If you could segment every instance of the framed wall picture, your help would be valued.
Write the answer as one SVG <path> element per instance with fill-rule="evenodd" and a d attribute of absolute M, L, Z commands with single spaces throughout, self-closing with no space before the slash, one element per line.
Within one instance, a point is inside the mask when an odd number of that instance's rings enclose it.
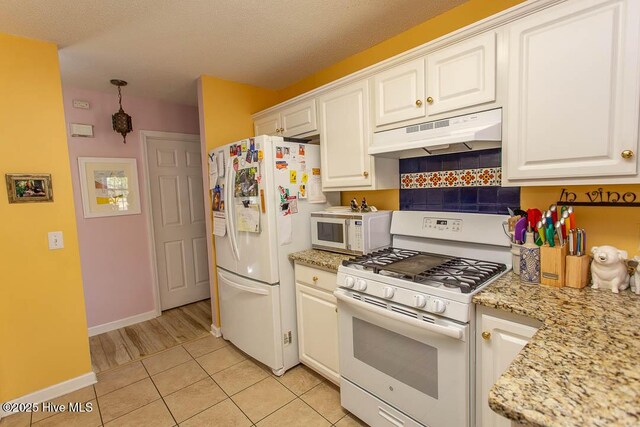
<path fill-rule="evenodd" d="M 86 218 L 140 214 L 141 212 L 136 158 L 97 158 L 79 157 L 78 162 L 84 217 Z"/>
<path fill-rule="evenodd" d="M 5 174 L 9 203 L 53 202 L 52 180 L 50 174 Z"/>

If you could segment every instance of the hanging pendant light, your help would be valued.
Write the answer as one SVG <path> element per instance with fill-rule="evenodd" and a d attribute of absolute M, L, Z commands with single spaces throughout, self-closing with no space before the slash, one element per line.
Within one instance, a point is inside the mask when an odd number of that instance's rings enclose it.
<path fill-rule="evenodd" d="M 112 115 L 112 120 L 113 130 L 122 135 L 123 137 L 123 143 L 127 144 L 126 143 L 126 135 L 132 131 L 132 120 L 131 116 L 124 112 L 122 106 L 122 102 L 121 87 L 126 86 L 127 82 L 122 80 L 112 79 L 110 82 L 118 88 L 118 93 L 119 111 Z"/>

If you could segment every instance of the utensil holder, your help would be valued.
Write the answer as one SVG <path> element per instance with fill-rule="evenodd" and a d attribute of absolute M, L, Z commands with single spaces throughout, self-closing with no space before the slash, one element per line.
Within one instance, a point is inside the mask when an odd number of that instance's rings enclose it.
<path fill-rule="evenodd" d="M 567 245 L 559 246 L 557 245 L 553 247 L 547 246 L 542 246 L 540 249 L 541 261 L 541 269 L 540 280 L 542 284 L 555 287 L 564 287 L 567 250 Z"/>
<path fill-rule="evenodd" d="M 584 288 L 588 283 L 588 278 L 590 262 L 590 257 L 586 255 L 576 256 L 569 255 L 566 258 L 565 286 L 575 288 Z"/>

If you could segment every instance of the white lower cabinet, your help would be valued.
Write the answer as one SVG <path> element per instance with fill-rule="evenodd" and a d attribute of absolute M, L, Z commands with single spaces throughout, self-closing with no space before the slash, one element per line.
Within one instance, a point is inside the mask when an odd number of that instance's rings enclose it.
<path fill-rule="evenodd" d="M 508 427 L 512 425 L 511 421 L 492 411 L 488 404 L 488 394 L 490 389 L 509 366 L 515 357 L 529 341 L 542 324 L 535 320 L 503 311 L 484 307 L 478 307 L 476 314 L 476 423 L 477 427 Z"/>
<path fill-rule="evenodd" d="M 338 325 L 337 302 L 332 293 L 336 286 L 336 274 L 302 265 L 296 263 L 296 297 L 299 355 L 300 361 L 333 382 L 339 385 Z"/>

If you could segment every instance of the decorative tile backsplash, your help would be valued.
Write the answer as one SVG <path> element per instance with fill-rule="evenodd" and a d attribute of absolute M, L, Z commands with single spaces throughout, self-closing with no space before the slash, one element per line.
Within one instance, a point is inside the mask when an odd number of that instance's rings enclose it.
<path fill-rule="evenodd" d="M 500 186 L 502 173 L 500 166 L 495 168 L 487 168 L 469 169 L 448 171 L 401 174 L 401 189 L 422 188 L 439 188 L 462 187 L 491 186 Z"/>
<path fill-rule="evenodd" d="M 518 208 L 520 200 L 520 187 L 501 187 L 501 149 L 487 150 L 400 160 L 400 210 L 450 211 L 507 214 L 507 208 Z"/>

